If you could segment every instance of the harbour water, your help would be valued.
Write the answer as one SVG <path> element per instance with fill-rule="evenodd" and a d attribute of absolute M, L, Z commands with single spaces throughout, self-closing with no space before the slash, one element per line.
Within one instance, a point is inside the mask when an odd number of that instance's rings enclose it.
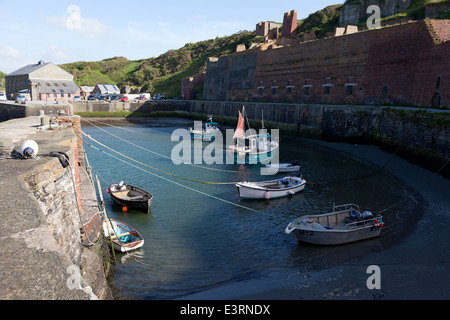
<path fill-rule="evenodd" d="M 244 296 L 248 298 L 257 297 L 259 292 L 302 286 L 307 290 L 311 274 L 318 272 L 326 277 L 330 276 L 327 272 L 335 267 L 358 260 L 365 256 L 386 250 L 411 231 L 423 212 L 411 196 L 406 196 L 402 183 L 378 167 L 305 140 L 281 137 L 280 162 L 299 161 L 302 176 L 308 181 L 308 185 L 302 193 L 282 199 L 254 201 L 240 200 L 236 188 L 231 182 L 269 180 L 273 178 L 260 175 L 260 166 L 228 165 L 195 166 L 174 164 L 169 158 L 176 143 L 170 140 L 175 129 L 192 127 L 192 122 L 175 119 L 146 124 L 117 127 L 94 122 L 98 127 L 83 124 L 83 131 L 96 140 L 122 154 L 115 153 L 87 139 L 85 140 L 103 152 L 84 144 L 94 175 L 99 175 L 109 216 L 125 222 L 137 228 L 145 239 L 145 246 L 132 254 L 118 254 L 113 276 L 117 298 L 146 300 L 197 299 L 232 299 Z M 321 247 L 297 243 L 292 236 L 284 233 L 286 226 L 299 215 L 330 212 L 333 204 L 357 203 L 361 208 L 375 213 L 383 211 L 386 227 L 380 238 L 337 247 Z M 149 215 L 131 210 L 124 214 L 119 206 L 114 206 L 105 191 L 110 184 L 122 181 L 149 191 L 154 197 Z M 221 183 L 228 182 L 232 184 L 201 184 L 187 179 Z M 283 178 L 282 173 L 275 178 Z"/>

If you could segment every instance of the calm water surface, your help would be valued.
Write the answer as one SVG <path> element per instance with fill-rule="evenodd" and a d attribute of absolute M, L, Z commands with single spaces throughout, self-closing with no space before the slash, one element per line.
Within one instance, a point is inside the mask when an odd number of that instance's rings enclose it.
<path fill-rule="evenodd" d="M 365 176 L 379 169 L 370 165 L 304 141 L 285 138 L 281 139 L 280 162 L 298 160 L 302 167 L 301 173 L 309 181 L 320 186 L 308 185 L 304 192 L 288 198 L 266 201 L 240 201 L 235 185 L 206 185 L 188 181 L 164 174 L 148 167 L 191 179 L 214 182 L 259 181 L 272 179 L 260 175 L 260 166 L 216 165 L 207 168 L 224 170 L 220 171 L 184 165 L 174 165 L 172 161 L 153 152 L 170 157 L 173 148 L 177 143 L 169 141 L 173 131 L 179 128 L 179 122 L 174 122 L 172 126 L 157 127 L 149 125 L 122 127 L 103 126 L 99 127 L 84 126 L 83 131 L 102 143 L 148 166 L 135 163 L 94 144 L 105 152 L 101 152 L 84 145 L 91 165 L 101 181 L 104 196 L 110 217 L 126 222 L 138 229 L 145 239 L 145 247 L 129 255 L 118 254 L 113 277 L 120 296 L 135 299 L 178 299 L 213 289 L 219 290 L 239 281 L 250 280 L 257 285 L 274 272 L 287 275 L 307 270 L 324 268 L 345 262 L 385 248 L 389 245 L 388 239 L 400 235 L 403 229 L 401 207 L 385 212 L 386 228 L 381 238 L 333 248 L 327 248 L 298 244 L 291 235 L 286 235 L 283 230 L 292 220 L 302 214 L 317 214 L 329 212 L 334 204 L 357 203 L 364 210 L 379 212 L 403 199 L 404 191 L 401 184 L 392 177 L 381 172 L 368 178 L 348 180 L 349 178 Z M 105 191 L 110 183 L 115 183 L 122 180 L 151 192 L 154 197 L 150 215 L 132 211 L 124 214 L 119 207 L 114 206 Z M 107 152 L 132 165 L 127 164 L 108 156 Z M 259 211 L 255 212 L 232 204 L 236 204 Z M 217 197 L 229 202 L 223 202 L 206 195 Z M 148 150 L 138 148 L 126 142 L 130 142 Z M 164 179 L 179 183 L 174 184 Z"/>

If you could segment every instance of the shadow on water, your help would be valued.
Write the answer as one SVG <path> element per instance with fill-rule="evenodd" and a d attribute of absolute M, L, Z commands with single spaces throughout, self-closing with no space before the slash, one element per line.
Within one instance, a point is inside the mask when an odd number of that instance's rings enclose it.
<path fill-rule="evenodd" d="M 306 179 L 312 183 L 300 194 L 280 199 L 257 201 L 240 201 L 235 185 L 201 185 L 172 177 L 164 176 L 199 192 L 194 192 L 132 167 L 85 147 L 92 166 L 100 176 L 104 186 L 122 180 L 145 189 L 154 195 L 150 216 L 130 210 L 126 215 L 112 205 L 109 197 L 104 194 L 109 212 L 112 217 L 126 222 L 137 228 L 145 239 L 145 247 L 131 256 L 120 255 L 114 273 L 114 281 L 122 295 L 135 299 L 174 299 L 224 287 L 228 284 L 248 280 L 262 280 L 275 269 L 287 274 L 308 269 L 324 269 L 350 261 L 354 261 L 374 252 L 380 252 L 398 243 L 412 231 L 423 213 L 420 202 L 413 190 L 407 190 L 407 200 L 383 213 L 386 226 L 381 238 L 335 247 L 322 247 L 297 243 L 292 236 L 284 233 L 285 226 L 300 215 L 328 213 L 334 204 L 356 203 L 364 210 L 379 212 L 402 200 L 405 195 L 402 183 L 382 172 L 366 178 L 342 181 L 349 177 L 362 177 L 377 169 L 371 165 L 339 153 L 291 139 L 283 139 L 280 157 L 281 162 L 299 161 L 302 167 L 301 172 Z M 132 158 L 162 170 L 181 176 L 204 181 L 225 181 L 260 180 L 259 166 L 235 166 L 217 165 L 223 172 L 188 166 L 176 166 L 169 160 L 136 148 L 107 134 L 111 132 L 150 150 L 169 156 L 174 143 L 167 143 L 176 127 L 170 127 L 131 126 L 134 132 L 108 127 L 105 132 L 91 126 L 83 130 L 103 143 L 111 146 Z M 204 194 L 228 201 L 221 202 Z"/>

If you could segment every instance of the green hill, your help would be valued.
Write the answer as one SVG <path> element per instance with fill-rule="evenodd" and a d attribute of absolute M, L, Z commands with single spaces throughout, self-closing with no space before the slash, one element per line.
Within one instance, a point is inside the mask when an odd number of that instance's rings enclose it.
<path fill-rule="evenodd" d="M 248 47 L 253 43 L 258 40 L 254 32 L 243 31 L 230 36 L 223 37 L 194 43 L 189 43 L 177 50 L 171 50 L 157 57 L 146 59 L 133 61 L 122 57 L 116 57 L 107 59 L 97 62 L 77 62 L 61 65 L 62 68 L 74 75 L 76 83 L 81 86 L 94 86 L 99 83 L 112 84 L 142 88 L 142 92 L 161 93 L 166 93 L 169 98 L 179 97 L 181 89 L 181 79 L 193 75 L 200 73 L 205 71 L 207 59 L 212 56 L 216 57 L 229 54 L 235 52 L 237 45 L 244 44 Z"/>
<path fill-rule="evenodd" d="M 342 10 L 344 6 L 343 4 L 328 6 L 325 8 L 309 15 L 306 19 L 299 21 L 298 26 L 297 32 L 297 36 L 300 37 L 304 34 L 313 31 L 316 33 L 317 38 L 321 39 L 325 37 L 328 32 L 333 32 L 339 23 L 339 17 Z"/>

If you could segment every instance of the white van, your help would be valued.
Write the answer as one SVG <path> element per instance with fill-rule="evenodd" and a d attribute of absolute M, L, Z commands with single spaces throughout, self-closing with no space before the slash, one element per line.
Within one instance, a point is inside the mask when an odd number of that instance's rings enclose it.
<path fill-rule="evenodd" d="M 5 93 L 4 92 L 0 92 L 0 101 L 7 101 L 7 98 Z"/>

